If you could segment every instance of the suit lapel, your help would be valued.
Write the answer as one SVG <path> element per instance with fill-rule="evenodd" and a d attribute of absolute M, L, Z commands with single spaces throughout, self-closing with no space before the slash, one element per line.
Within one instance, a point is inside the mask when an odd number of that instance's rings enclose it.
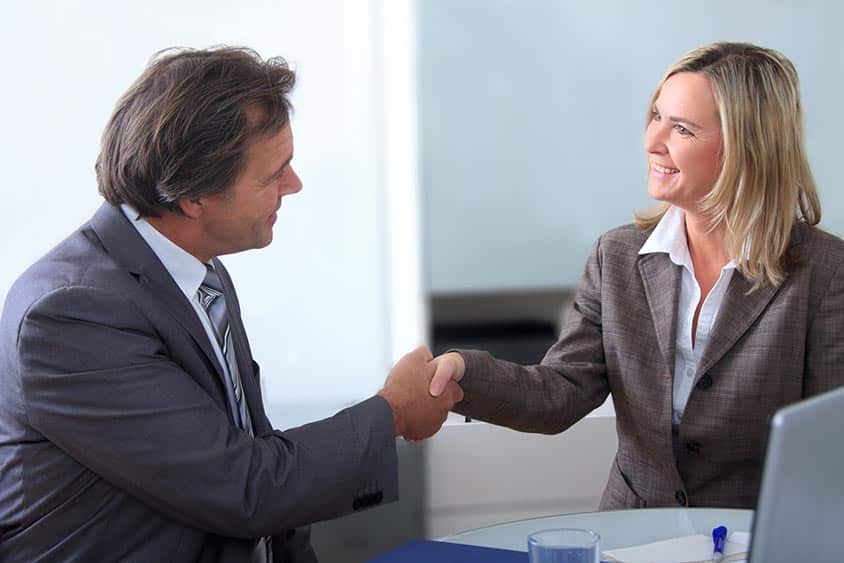
<path fill-rule="evenodd" d="M 776 293 L 778 288 L 768 284 L 750 293 L 753 284 L 735 270 L 720 307 L 715 323 L 710 333 L 710 339 L 702 355 L 696 371 L 695 382 L 726 354 L 757 319 Z"/>
<path fill-rule="evenodd" d="M 735 271 L 719 309 L 715 324 L 710 332 L 710 339 L 702 354 L 695 376 L 695 383 L 731 349 L 757 319 L 785 282 L 785 280 L 777 287 L 767 284 L 750 293 L 753 284 L 737 271 Z M 798 248 L 803 239 L 800 222 L 796 222 L 792 227 L 787 256 L 793 256 L 800 252 Z M 786 270 L 786 280 L 788 276 L 788 270 Z"/>
<path fill-rule="evenodd" d="M 667 254 L 660 253 L 644 254 L 638 259 L 638 266 L 656 333 L 658 344 L 668 371 L 673 377 L 675 358 L 676 336 L 676 322 L 682 269 L 671 261 Z"/>
<path fill-rule="evenodd" d="M 139 289 L 147 294 L 149 302 L 161 303 L 167 312 L 192 338 L 216 373 L 215 382 L 221 394 L 225 397 L 225 375 L 206 333 L 192 306 L 167 270 L 119 208 L 106 203 L 95 214 L 90 223 L 92 228 L 108 253 L 139 280 Z M 260 394 L 252 365 L 252 358 L 246 338 L 236 294 L 232 282 L 222 264 L 216 258 L 214 262 L 223 284 L 232 330 L 232 339 L 252 421 L 256 435 L 269 430 L 260 399 Z"/>
<path fill-rule="evenodd" d="M 139 280 L 139 288 L 149 294 L 149 302 L 161 302 L 167 311 L 185 331 L 189 333 L 196 344 L 200 348 L 216 371 L 220 382 L 224 381 L 224 374 L 203 327 L 194 310 L 178 286 L 156 256 L 119 208 L 108 204 L 103 204 L 91 221 L 92 228 L 109 254 Z"/>

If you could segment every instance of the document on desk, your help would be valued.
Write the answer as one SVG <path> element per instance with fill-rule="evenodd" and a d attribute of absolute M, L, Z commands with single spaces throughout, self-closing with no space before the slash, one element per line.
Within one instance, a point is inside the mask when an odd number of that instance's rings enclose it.
<path fill-rule="evenodd" d="M 626 563 L 708 563 L 713 562 L 713 537 L 702 534 L 698 534 L 674 538 L 638 546 L 611 550 L 603 552 L 603 559 L 607 561 Z M 724 555 L 720 563 L 733 563 L 747 561 L 750 540 L 750 534 L 746 532 L 732 532 L 725 543 Z"/>

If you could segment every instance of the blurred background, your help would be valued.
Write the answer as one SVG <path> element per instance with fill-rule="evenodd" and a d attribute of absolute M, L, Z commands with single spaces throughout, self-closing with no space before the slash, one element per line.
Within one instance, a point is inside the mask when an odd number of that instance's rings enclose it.
<path fill-rule="evenodd" d="M 716 40 L 748 41 L 779 49 L 793 61 L 801 75 L 808 149 L 824 207 L 823 227 L 839 235 L 844 233 L 844 201 L 836 174 L 843 128 L 844 46 L 839 36 L 844 10 L 837 2 L 782 0 L 713 1 L 690 4 L 651 1 L 361 0 L 150 1 L 135 3 L 36 0 L 4 4 L 1 23 L 3 135 L 0 139 L 3 267 L 0 271 L 0 300 L 27 266 L 91 216 L 100 203 L 93 171 L 101 132 L 118 97 L 141 72 L 153 52 L 172 46 L 247 45 L 266 57 L 283 55 L 299 73 L 294 102 L 295 166 L 305 184 L 303 192 L 284 201 L 272 247 L 224 259 L 235 280 L 254 354 L 262 366 L 268 412 L 276 427 L 286 428 L 325 417 L 376 392 L 396 358 L 422 342 L 439 351 L 455 346 L 480 347 L 515 361 L 537 362 L 553 339 L 592 242 L 605 230 L 630 221 L 634 210 L 648 206 L 642 136 L 648 98 L 667 66 L 693 47 Z M 564 434 L 553 437 L 524 435 L 455 417 L 439 435 L 421 445 L 400 444 L 401 502 L 315 526 L 314 541 L 322 561 L 360 561 L 411 539 L 442 536 L 491 523 L 542 515 L 595 509 L 615 450 L 613 411 L 608 404 Z"/>

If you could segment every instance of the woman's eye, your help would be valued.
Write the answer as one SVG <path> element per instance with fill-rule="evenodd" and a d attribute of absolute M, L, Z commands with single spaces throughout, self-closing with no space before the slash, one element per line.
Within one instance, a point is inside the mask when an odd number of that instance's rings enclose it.
<path fill-rule="evenodd" d="M 688 129 L 683 126 L 679 124 L 675 124 L 675 128 L 681 136 L 692 136 L 692 133 Z"/>

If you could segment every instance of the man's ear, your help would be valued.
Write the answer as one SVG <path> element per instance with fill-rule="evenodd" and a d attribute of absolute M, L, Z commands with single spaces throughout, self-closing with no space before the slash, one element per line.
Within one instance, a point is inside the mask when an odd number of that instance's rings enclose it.
<path fill-rule="evenodd" d="M 178 200 L 178 204 L 183 214 L 188 217 L 194 219 L 200 218 L 205 209 L 205 202 L 202 198 L 198 199 L 192 199 L 182 198 Z"/>

